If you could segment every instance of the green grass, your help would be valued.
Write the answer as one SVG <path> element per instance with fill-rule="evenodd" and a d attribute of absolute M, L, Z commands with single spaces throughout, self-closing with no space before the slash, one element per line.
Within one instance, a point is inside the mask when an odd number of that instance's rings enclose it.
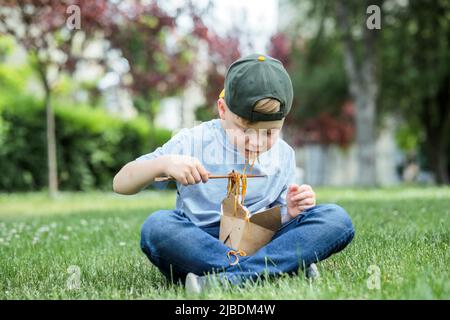
<path fill-rule="evenodd" d="M 64 193 L 54 200 L 49 200 L 44 193 L 0 195 L 0 299 L 58 299 L 62 298 L 115 299 L 186 299 L 183 288 L 167 283 L 155 267 L 150 264 L 139 248 L 139 233 L 141 225 L 150 212 L 163 208 L 172 208 L 175 204 L 175 192 L 154 192 L 150 191 L 134 196 L 121 196 L 108 193 Z M 335 202 L 346 208 L 353 220 L 356 230 L 356 235 L 351 245 L 344 251 L 318 264 L 322 275 L 317 281 L 310 283 L 302 277 L 284 277 L 277 280 L 226 290 L 215 289 L 199 298 L 214 299 L 407 299 L 450 299 L 449 264 L 450 188 L 395 188 L 381 190 L 317 189 L 318 203 Z M 380 289 L 369 289 L 367 282 L 370 276 L 371 265 L 380 269 Z M 77 266 L 80 271 L 80 288 L 71 290 L 67 284 L 75 274 L 67 270 L 71 266 Z"/>

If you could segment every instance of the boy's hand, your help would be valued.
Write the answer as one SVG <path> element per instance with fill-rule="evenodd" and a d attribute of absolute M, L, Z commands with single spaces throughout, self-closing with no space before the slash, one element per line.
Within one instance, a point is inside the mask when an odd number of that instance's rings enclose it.
<path fill-rule="evenodd" d="M 175 178 L 179 182 L 184 185 L 196 184 L 202 181 L 204 183 L 208 181 L 209 173 L 202 165 L 198 159 L 189 156 L 181 155 L 169 155 L 165 171 L 166 174 Z"/>
<path fill-rule="evenodd" d="M 316 197 L 315 193 L 310 185 L 304 184 L 300 186 L 296 184 L 291 184 L 288 189 L 288 192 L 286 197 L 287 203 L 287 210 L 289 215 L 293 218 L 299 215 L 303 211 L 316 205 Z"/>

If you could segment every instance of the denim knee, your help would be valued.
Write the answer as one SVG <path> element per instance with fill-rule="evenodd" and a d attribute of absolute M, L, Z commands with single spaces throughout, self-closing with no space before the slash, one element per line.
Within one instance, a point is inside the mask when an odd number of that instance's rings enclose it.
<path fill-rule="evenodd" d="M 165 231 L 171 218 L 170 214 L 172 210 L 160 210 L 151 214 L 146 220 L 143 224 L 141 230 L 141 243 L 140 241 L 141 248 L 144 253 L 149 254 L 153 251 L 157 242 L 163 240 L 165 236 Z"/>
<path fill-rule="evenodd" d="M 348 235 L 348 242 L 350 242 L 354 236 L 355 232 L 354 226 L 349 215 L 344 208 L 336 204 L 326 204 L 327 211 L 327 218 L 330 222 L 334 224 L 334 226 L 342 230 L 346 234 Z"/>
<path fill-rule="evenodd" d="M 327 206 L 331 212 L 331 216 L 332 215 L 334 219 L 333 220 L 343 229 L 347 231 L 353 231 L 354 233 L 354 227 L 350 217 L 346 210 L 342 207 L 336 204 L 327 204 Z"/>
<path fill-rule="evenodd" d="M 350 217 L 344 208 L 336 204 L 321 204 L 316 207 L 318 210 L 317 211 L 322 217 L 325 223 L 330 224 L 335 228 L 339 229 L 344 233 L 349 235 L 350 241 L 352 237 L 353 238 L 355 231 L 353 224 Z"/>

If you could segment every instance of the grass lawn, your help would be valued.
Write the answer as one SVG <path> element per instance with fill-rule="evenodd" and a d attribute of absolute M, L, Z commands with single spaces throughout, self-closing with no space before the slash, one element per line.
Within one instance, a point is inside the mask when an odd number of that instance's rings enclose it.
<path fill-rule="evenodd" d="M 155 267 L 150 264 L 139 248 L 140 227 L 148 214 L 162 208 L 172 208 L 175 204 L 175 193 L 148 191 L 135 196 L 121 196 L 110 193 L 63 193 L 51 202 L 44 193 L 21 194 L 0 194 L 0 299 L 58 299 L 62 298 L 115 299 L 186 299 L 183 287 L 168 284 Z M 353 220 L 356 230 L 356 235 L 351 245 L 344 251 L 318 264 L 322 276 L 317 281 L 310 283 L 302 277 L 285 277 L 272 281 L 226 291 L 216 289 L 198 298 L 215 299 L 405 299 L 450 299 L 449 245 L 450 217 L 450 188 L 395 188 L 378 190 L 332 189 L 316 189 L 319 203 L 335 202 L 346 208 Z M 380 270 L 380 286 L 378 290 L 370 285 Z M 78 271 L 81 279 L 79 289 L 74 288 Z"/>

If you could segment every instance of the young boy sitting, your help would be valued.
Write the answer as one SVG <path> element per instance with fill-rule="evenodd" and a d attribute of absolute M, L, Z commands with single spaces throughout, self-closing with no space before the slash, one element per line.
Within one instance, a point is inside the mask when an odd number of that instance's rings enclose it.
<path fill-rule="evenodd" d="M 280 61 L 265 55 L 251 55 L 235 61 L 229 68 L 225 80 L 224 88 L 217 102 L 220 118 L 205 122 L 191 129 L 182 129 L 163 146 L 126 164 L 114 178 L 113 187 L 115 192 L 122 194 L 135 194 L 152 182 L 160 189 L 168 182 L 153 182 L 156 176 L 170 176 L 176 179 L 177 194 L 176 209 L 158 211 L 151 214 L 142 226 L 141 237 L 141 248 L 148 258 L 169 280 L 185 282 L 186 289 L 191 292 L 199 292 L 212 283 L 207 274 L 213 273 L 216 278 L 235 284 L 264 275 L 275 276 L 285 273 L 295 274 L 301 269 L 308 275 L 318 274 L 314 264 L 345 248 L 353 240 L 354 230 L 351 220 L 344 209 L 334 204 L 316 205 L 316 195 L 309 185 L 299 185 L 295 183 L 296 160 L 294 150 L 278 136 L 292 104 L 293 90 L 290 78 Z M 245 205 L 251 214 L 275 206 L 281 206 L 282 225 L 270 242 L 252 255 L 240 257 L 237 264 L 231 263 L 229 253 L 232 249 L 219 240 L 221 202 L 227 195 L 227 179 L 208 179 L 211 174 L 225 175 L 232 171 L 242 172 L 243 168 L 254 157 L 258 157 L 251 174 L 266 175 L 262 178 L 249 178 Z"/>

